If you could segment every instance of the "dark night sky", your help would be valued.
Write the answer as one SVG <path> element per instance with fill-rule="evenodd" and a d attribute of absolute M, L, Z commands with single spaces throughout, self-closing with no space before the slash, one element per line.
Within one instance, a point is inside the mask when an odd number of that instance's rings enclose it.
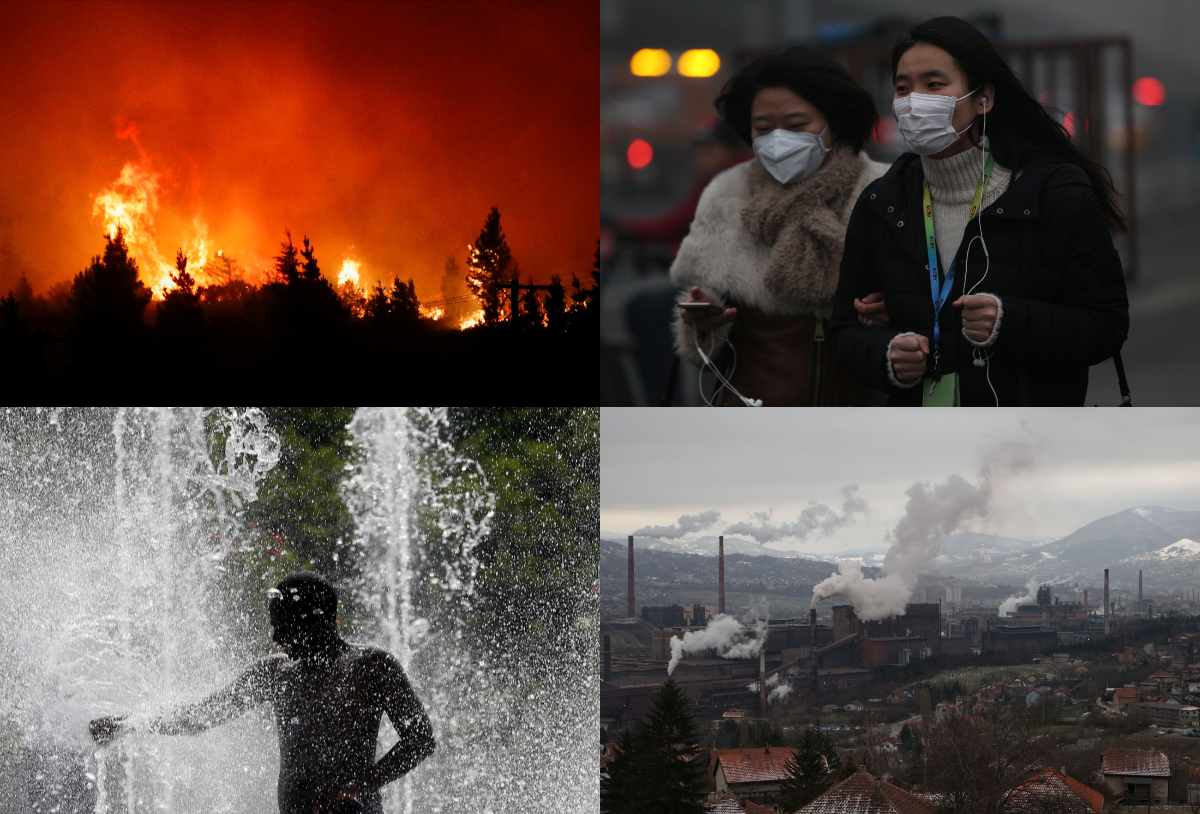
<path fill-rule="evenodd" d="M 269 261 L 289 226 L 297 242 L 307 233 L 326 274 L 334 278 L 350 245 L 366 277 L 413 277 L 422 299 L 434 299 L 447 253 L 461 266 L 491 206 L 496 205 L 523 277 L 582 272 L 592 266 L 598 219 L 598 1 L 551 0 L 546 2 L 260 3 L 1 3 L 0 10 L 0 233 L 0 292 L 7 292 L 23 268 L 39 292 L 81 270 L 103 248 L 102 225 L 92 217 L 92 198 L 116 180 L 125 162 L 139 159 L 132 142 L 116 138 L 118 115 L 139 125 L 141 143 L 164 182 L 156 230 L 159 250 L 172 256 L 194 215 L 202 212 L 214 244 L 252 267 Z"/>

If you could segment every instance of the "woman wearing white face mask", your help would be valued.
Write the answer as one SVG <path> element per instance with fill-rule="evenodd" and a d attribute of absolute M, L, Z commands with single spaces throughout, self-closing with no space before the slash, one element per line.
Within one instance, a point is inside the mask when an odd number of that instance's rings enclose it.
<path fill-rule="evenodd" d="M 892 110 L 909 151 L 861 195 L 849 225 L 831 329 L 838 356 L 864 382 L 888 391 L 890 404 L 913 406 L 1002 405 L 1082 405 L 1087 390 L 1088 368 L 1118 353 L 1128 330 L 1128 307 L 1120 261 L 1110 236 L 1125 229 L 1109 174 L 1082 154 L 1064 128 L 1043 110 L 983 35 L 963 20 L 943 16 L 919 24 L 893 48 L 895 95 Z M 863 327 L 856 318 L 855 297 L 882 290 L 891 325 Z"/>
<path fill-rule="evenodd" d="M 860 151 L 878 119 L 873 100 L 833 58 L 802 48 L 791 48 L 781 54 L 757 60 L 728 82 L 715 104 L 726 122 L 755 150 L 756 158 L 718 174 L 702 194 L 692 226 L 671 268 L 672 280 L 688 293 L 674 324 L 679 357 L 700 367 L 705 396 L 712 404 L 785 406 L 881 403 L 881 399 L 844 372 L 823 337 L 841 257 L 847 219 L 860 191 L 887 169 Z M 857 304 L 863 320 L 887 324 L 885 302 L 867 291 Z"/>

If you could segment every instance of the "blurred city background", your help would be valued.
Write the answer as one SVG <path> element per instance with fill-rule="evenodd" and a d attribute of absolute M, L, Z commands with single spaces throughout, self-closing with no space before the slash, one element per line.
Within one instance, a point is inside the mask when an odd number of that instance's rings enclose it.
<path fill-rule="evenodd" d="M 882 122 L 866 149 L 877 160 L 892 162 L 903 150 L 891 116 L 890 46 L 909 24 L 927 17 L 953 13 L 971 22 L 991 38 L 1026 85 L 1074 135 L 1083 150 L 1109 168 L 1131 222 L 1130 234 L 1116 239 L 1129 285 L 1131 326 L 1123 356 L 1135 405 L 1200 405 L 1200 279 L 1190 241 L 1200 224 L 1200 81 L 1200 4 L 1191 0 L 848 0 L 841 2 L 793 0 L 601 0 L 601 255 L 606 284 L 601 321 L 601 396 L 603 405 L 658 405 L 667 387 L 672 359 L 670 326 L 676 295 L 667 271 L 704 183 L 717 168 L 753 157 L 747 145 L 722 143 L 712 104 L 726 80 L 752 59 L 798 43 L 830 51 L 876 99 Z M 1117 405 L 1120 401 L 1114 364 L 1108 361 L 1091 369 L 1087 404 Z M 681 366 L 674 404 L 700 404 L 694 367 Z"/>

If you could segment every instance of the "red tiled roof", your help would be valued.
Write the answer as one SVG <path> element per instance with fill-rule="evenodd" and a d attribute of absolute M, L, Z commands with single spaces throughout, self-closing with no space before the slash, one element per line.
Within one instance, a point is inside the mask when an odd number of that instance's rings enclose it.
<path fill-rule="evenodd" d="M 775 810 L 763 806 L 728 792 L 710 793 L 707 803 L 707 808 L 710 814 L 776 814 Z"/>
<path fill-rule="evenodd" d="M 1082 800 L 1094 814 L 1100 814 L 1104 800 L 1103 794 L 1070 777 L 1064 775 L 1051 767 L 1031 777 L 1011 792 L 1009 811 L 1018 812 L 1026 810 L 1040 812 L 1047 810 L 1048 797 L 1057 797 L 1072 794 Z M 1023 801 L 1022 797 L 1029 798 Z"/>
<path fill-rule="evenodd" d="M 1131 687 L 1127 688 L 1115 688 L 1114 694 L 1114 698 L 1123 697 L 1132 698 L 1136 698 L 1136 688 Z"/>
<path fill-rule="evenodd" d="M 726 782 L 731 784 L 738 783 L 767 782 L 777 781 L 787 777 L 786 764 L 797 750 L 787 747 L 720 749 L 712 751 L 710 759 L 710 774 L 715 774 L 718 762 L 722 768 Z"/>
<path fill-rule="evenodd" d="M 1104 774 L 1166 777 L 1170 777 L 1170 770 L 1167 756 L 1162 752 L 1146 750 L 1107 749 L 1102 752 Z"/>
<path fill-rule="evenodd" d="M 867 772 L 860 771 L 831 788 L 796 813 L 798 814 L 933 814 L 934 805 L 885 781 L 880 781 L 877 791 L 875 778 Z"/>

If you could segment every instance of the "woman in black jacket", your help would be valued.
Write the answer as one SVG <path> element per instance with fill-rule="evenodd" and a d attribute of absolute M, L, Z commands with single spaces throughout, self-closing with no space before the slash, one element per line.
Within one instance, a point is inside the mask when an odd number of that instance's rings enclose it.
<path fill-rule="evenodd" d="M 1110 237 L 1126 228 L 1108 172 L 1087 158 L 1025 88 L 982 33 L 958 18 L 939 17 L 918 25 L 893 48 L 894 110 L 900 132 L 911 150 L 862 193 L 850 218 L 831 324 L 832 341 L 841 361 L 869 386 L 888 392 L 890 405 L 1081 405 L 1086 397 L 1088 369 L 1120 350 L 1128 332 L 1128 305 L 1120 260 Z M 854 300 L 882 290 L 890 326 L 860 321 Z"/>

